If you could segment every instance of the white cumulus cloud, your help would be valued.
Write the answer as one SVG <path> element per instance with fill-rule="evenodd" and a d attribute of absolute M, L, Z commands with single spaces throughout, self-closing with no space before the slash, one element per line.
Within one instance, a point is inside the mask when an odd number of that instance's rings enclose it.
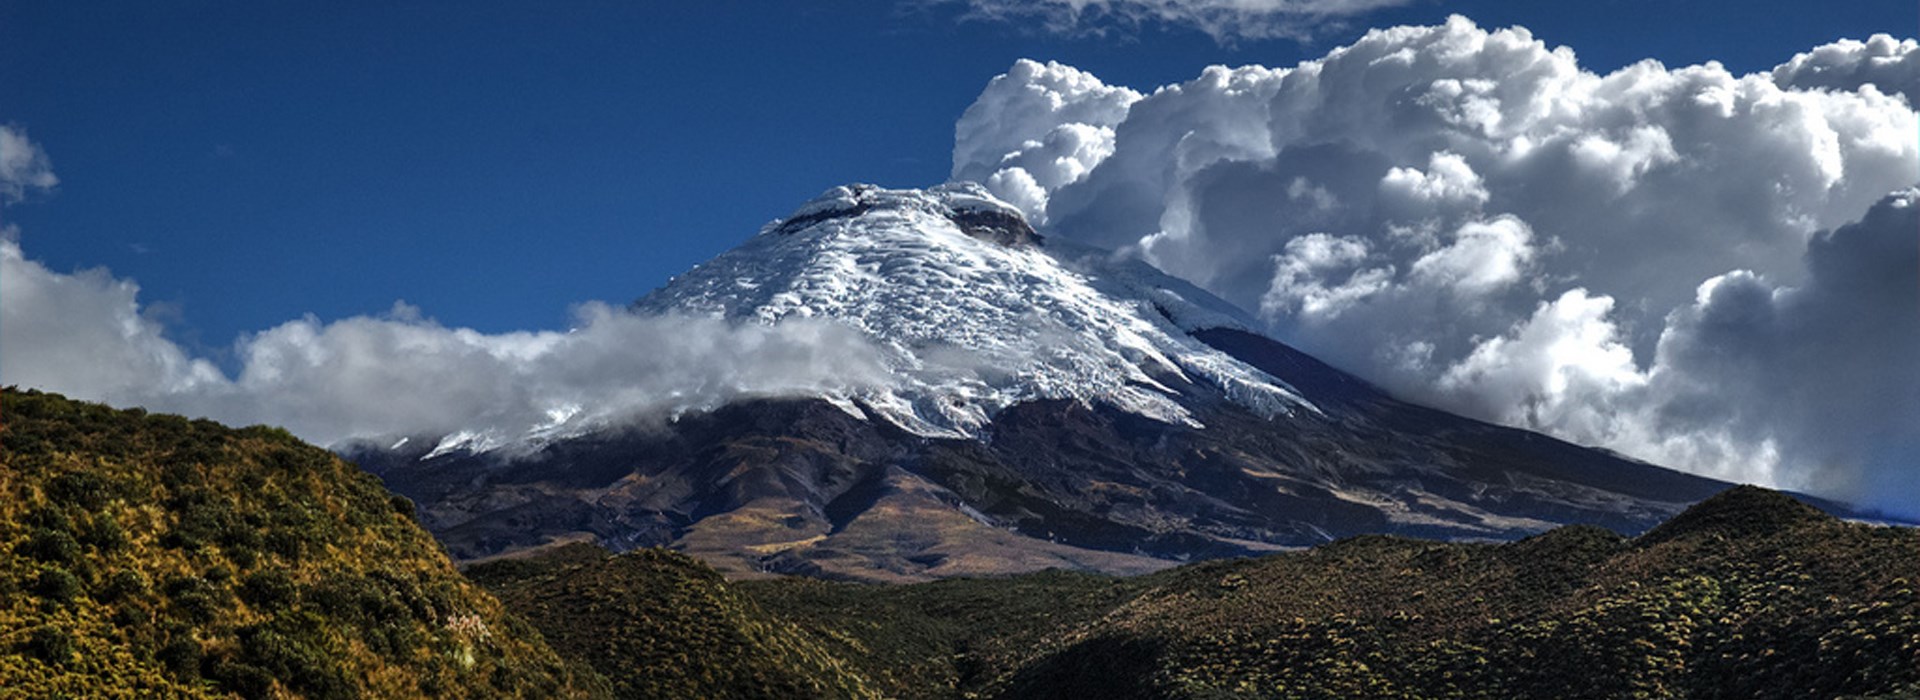
<path fill-rule="evenodd" d="M 160 323 L 143 316 L 137 302 L 138 285 L 97 268 L 68 274 L 55 272 L 25 257 L 17 241 L 0 240 L 0 383 L 32 385 L 35 379 L 56 378 L 61 389 L 81 396 L 127 398 L 141 392 L 188 391 L 221 381 L 218 370 L 204 361 L 195 360 L 165 338 Z"/>
<path fill-rule="evenodd" d="M 1877 34 L 1864 41 L 1846 39 L 1822 46 L 1801 54 L 1772 70 L 1772 78 L 1778 84 L 1787 88 L 1853 91 L 1871 83 L 1880 92 L 1903 95 L 1911 105 L 1920 97 L 1920 43 L 1912 39 L 1898 40 L 1888 34 Z"/>
<path fill-rule="evenodd" d="M 1728 445 L 1742 446 L 1726 463 L 1747 461 L 1780 471 L 1779 480 L 1799 487 L 1836 493 L 1889 508 L 1913 508 L 1912 495 L 1920 492 L 1920 336 L 1920 189 L 1907 189 L 1876 204 L 1861 220 L 1821 234 L 1809 241 L 1801 282 L 1786 286 L 1749 271 L 1732 271 L 1701 283 L 1694 302 L 1671 312 L 1650 372 L 1652 416 L 1641 422 L 1663 428 L 1660 441 L 1671 442 L 1700 430 Z"/>
<path fill-rule="evenodd" d="M 1826 476 L 1913 473 L 1889 427 L 1920 425 L 1920 408 L 1858 417 L 1875 430 L 1839 431 L 1797 410 L 1746 411 L 1733 430 L 1680 398 L 1687 378 L 1715 377 L 1706 360 L 1678 362 L 1703 281 L 1720 279 L 1725 290 L 1761 283 L 1782 297 L 1804 298 L 1821 287 L 1817 250 L 1889 193 L 1911 186 L 1920 172 L 1920 118 L 1913 109 L 1915 42 L 1882 36 L 1821 46 L 1765 74 L 1735 75 L 1718 64 L 1669 67 L 1649 59 L 1603 75 L 1581 67 L 1572 48 L 1548 46 L 1524 28 L 1488 30 L 1458 16 L 1439 26 L 1381 28 L 1318 59 L 1290 67 L 1209 67 L 1193 80 L 1150 90 L 1111 124 L 1112 143 L 1095 165 L 1069 179 L 1023 181 L 1027 202 L 1044 203 L 1045 231 L 1134 254 L 1263 315 L 1276 336 L 1418 400 L 1723 477 L 1839 493 L 1851 489 Z M 975 128 L 957 133 L 956 152 L 981 165 L 1022 156 L 991 124 L 1018 123 L 1023 144 L 1053 128 L 1045 110 L 985 98 L 967 113 Z M 1700 383 L 1738 401 L 1755 385 L 1851 400 L 1871 388 L 1784 369 L 1779 376 L 1739 373 Z M 1892 287 L 1854 306 L 1887 333 L 1920 326 L 1916 314 L 1888 315 Z M 1863 326 L 1832 329 L 1836 351 L 1869 338 Z M 1884 382 L 1920 396 L 1920 380 L 1888 370 Z M 955 178 L 984 180 L 999 171 L 956 163 Z M 1830 361 L 1868 367 L 1855 349 Z M 1841 460 L 1839 443 L 1868 440 Z M 1732 363 L 1738 352 L 1702 353 Z"/>
<path fill-rule="evenodd" d="M 1044 223 L 1047 193 L 1078 181 L 1113 152 L 1113 126 L 1125 118 L 1130 106 L 1142 97 L 1130 89 L 1107 86 L 1090 74 L 1054 62 L 1042 63 L 1021 59 L 1004 75 L 994 78 L 956 124 L 952 179 L 979 182 L 1000 198 L 1021 208 L 1033 222 Z"/>

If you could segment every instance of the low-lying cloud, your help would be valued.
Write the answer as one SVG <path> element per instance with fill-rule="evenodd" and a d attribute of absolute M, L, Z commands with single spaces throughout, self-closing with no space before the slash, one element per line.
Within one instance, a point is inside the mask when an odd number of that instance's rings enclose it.
<path fill-rule="evenodd" d="M 602 303 L 580 304 L 571 330 L 491 334 L 444 326 L 399 301 L 385 314 L 323 322 L 310 316 L 238 339 L 236 376 L 190 354 L 166 337 L 163 325 L 143 312 L 137 284 L 100 268 L 61 273 L 27 257 L 15 228 L 0 229 L 0 383 L 43 389 L 91 400 L 208 417 L 236 424 L 273 423 L 321 445 L 353 438 L 463 435 L 481 443 L 514 441 L 523 437 L 668 418 L 681 412 L 710 409 L 743 397 L 853 394 L 889 380 L 878 349 L 858 330 L 828 321 L 800 318 L 772 325 L 677 315 L 641 314 Z M 57 185 L 49 159 L 23 132 L 0 125 L 0 207 Z"/>
<path fill-rule="evenodd" d="M 231 378 L 204 360 L 194 359 L 165 337 L 160 323 L 142 316 L 135 284 L 98 269 L 62 274 L 26 257 L 16 241 L 0 241 L 0 383 L 35 387 L 120 405 L 137 405 L 242 424 L 281 424 L 307 440 L 329 445 L 350 437 L 440 435 L 465 431 L 483 442 L 650 419 L 719 406 L 746 396 L 845 394 L 887 381 L 878 353 L 861 332 L 832 322 L 798 318 L 775 325 L 737 324 L 705 317 L 641 315 L 600 303 L 581 305 L 572 330 L 491 334 L 442 326 L 401 303 L 385 314 L 322 322 L 309 316 L 238 340 L 239 373 Z"/>
<path fill-rule="evenodd" d="M 1137 93 L 1064 65 L 1023 62 L 991 83 L 957 126 L 953 178 L 975 180 L 1024 209 L 1050 232 L 1134 254 L 1262 315 L 1275 335 L 1416 400 L 1721 477 L 1867 499 L 1888 483 L 1912 483 L 1920 455 L 1906 434 L 1920 419 L 1920 378 L 1898 358 L 1920 357 L 1913 272 L 1920 258 L 1888 241 L 1916 239 L 1907 189 L 1920 175 L 1920 122 L 1909 100 L 1920 91 L 1916 42 L 1883 36 L 1814 48 L 1768 73 L 1734 76 L 1718 64 L 1670 68 L 1649 60 L 1603 75 L 1580 68 L 1572 49 L 1548 47 L 1523 28 L 1487 31 L 1458 16 L 1441 26 L 1384 28 L 1294 68 L 1210 67 L 1194 80 Z"/>

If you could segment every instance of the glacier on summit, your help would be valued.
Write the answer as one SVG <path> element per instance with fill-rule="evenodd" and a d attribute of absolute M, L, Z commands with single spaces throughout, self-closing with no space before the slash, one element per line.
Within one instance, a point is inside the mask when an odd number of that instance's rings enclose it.
<path fill-rule="evenodd" d="M 851 325 L 877 342 L 894 383 L 825 397 L 857 416 L 873 414 L 924 436 L 975 437 L 998 410 L 1023 401 L 1060 398 L 1103 404 L 1168 423 L 1203 427 L 1181 400 L 1186 386 L 1207 384 L 1256 413 L 1270 417 L 1318 409 L 1285 382 L 1194 339 L 1188 332 L 1210 327 L 1250 328 L 1244 314 L 1195 287 L 1160 273 L 1144 264 L 1034 233 L 1018 209 L 971 183 L 954 183 L 923 190 L 894 190 L 865 185 L 834 187 L 736 248 L 702 264 L 634 303 L 642 313 L 678 313 L 773 324 L 792 318 L 829 318 Z"/>

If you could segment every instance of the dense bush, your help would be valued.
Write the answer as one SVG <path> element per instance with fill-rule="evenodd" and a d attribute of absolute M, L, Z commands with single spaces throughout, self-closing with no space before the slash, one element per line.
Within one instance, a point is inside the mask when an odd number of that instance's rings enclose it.
<path fill-rule="evenodd" d="M 35 658 L 53 665 L 65 665 L 72 660 L 74 649 L 74 642 L 71 634 L 56 626 L 44 625 L 33 630 L 25 645 L 24 651 Z"/>
<path fill-rule="evenodd" d="M 26 544 L 20 550 L 27 556 L 45 562 L 64 564 L 70 564 L 78 560 L 83 552 L 80 544 L 69 532 L 42 527 L 34 530 Z"/>
<path fill-rule="evenodd" d="M 1376 536 L 1355 538 L 1296 554 L 1198 564 L 1131 580 L 1053 574 L 892 587 L 785 580 L 739 583 L 772 613 L 788 617 L 898 697 L 1309 698 L 1720 698 L 1909 697 L 1920 677 L 1920 531 L 1842 523 L 1778 493 L 1740 488 L 1709 501 L 1635 541 L 1596 528 L 1570 527 L 1507 545 L 1445 544 Z"/>
<path fill-rule="evenodd" d="M 0 605 L 0 697 L 204 697 L 558 697 L 603 695 L 600 680 L 565 663 L 485 592 L 461 577 L 428 534 L 394 507 L 378 480 L 276 428 L 227 429 L 216 423 L 68 401 L 55 395 L 7 390 L 0 399 Z M 493 632 L 482 644 L 470 644 L 447 626 L 448 616 L 469 616 Z M 448 648 L 468 643 L 471 663 L 453 663 Z M 344 607 L 335 612 L 328 591 L 349 588 Z"/>
<path fill-rule="evenodd" d="M 77 576 L 66 570 L 56 567 L 48 567 L 41 571 L 34 586 L 34 592 L 47 602 L 63 606 L 73 602 L 83 594 L 83 587 Z"/>
<path fill-rule="evenodd" d="M 509 561 L 475 567 L 469 572 L 535 625 L 561 652 L 587 661 L 611 681 L 618 698 L 838 698 L 878 696 L 848 664 L 788 623 L 774 619 L 726 583 L 718 573 L 687 556 L 654 548 L 613 556 L 593 545 L 572 545 L 537 561 Z"/>

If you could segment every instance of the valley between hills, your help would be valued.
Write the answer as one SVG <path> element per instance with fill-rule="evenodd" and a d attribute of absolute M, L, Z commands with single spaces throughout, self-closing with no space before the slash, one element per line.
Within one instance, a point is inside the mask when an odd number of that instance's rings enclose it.
<path fill-rule="evenodd" d="M 1899 698 L 1920 694 L 1920 531 L 1844 521 L 1781 493 L 1741 486 L 1710 497 L 1638 536 L 1574 525 L 1507 543 L 1442 542 L 1364 535 L 1294 552 L 1200 562 L 1133 577 L 1064 571 L 895 585 L 784 577 L 731 581 L 692 556 L 652 547 L 616 554 L 585 543 L 458 569 L 415 519 L 413 505 L 339 457 L 269 427 L 240 428 L 8 389 L 0 400 L 0 697 L 1153 698 Z"/>

